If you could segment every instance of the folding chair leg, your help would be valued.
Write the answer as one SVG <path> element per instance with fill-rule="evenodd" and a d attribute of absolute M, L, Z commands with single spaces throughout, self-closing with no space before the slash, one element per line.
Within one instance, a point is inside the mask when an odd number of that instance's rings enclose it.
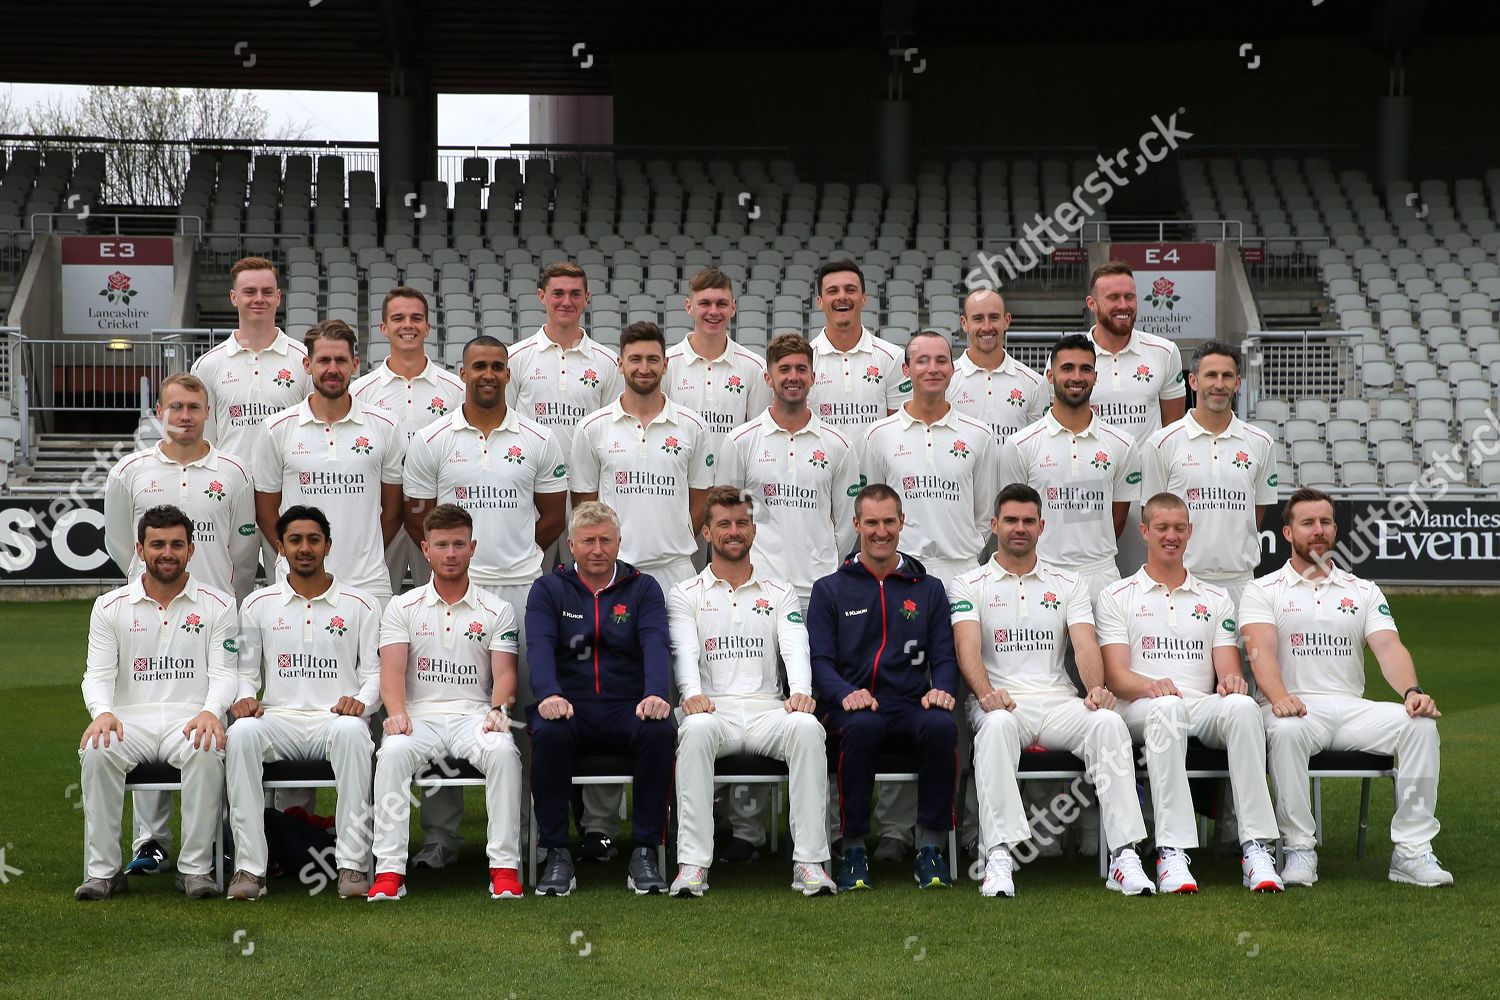
<path fill-rule="evenodd" d="M 956 830 L 950 828 L 948 839 L 949 858 L 950 880 L 956 883 L 958 879 L 959 865 L 957 838 Z"/>
<path fill-rule="evenodd" d="M 1321 779 L 1314 777 L 1312 781 L 1314 814 L 1315 822 L 1315 844 L 1320 847 L 1323 845 L 1323 820 L 1321 796 Z"/>
<path fill-rule="evenodd" d="M 1104 831 L 1104 825 L 1101 818 L 1098 845 L 1099 871 L 1100 878 L 1106 878 L 1108 874 L 1109 849 Z"/>
<path fill-rule="evenodd" d="M 1371 789 L 1371 779 L 1367 777 L 1362 779 L 1361 786 L 1361 794 L 1357 841 L 1356 859 L 1363 859 L 1366 847 L 1369 808 Z"/>
<path fill-rule="evenodd" d="M 772 784 L 771 793 L 770 840 L 771 850 L 773 854 L 779 853 L 779 839 L 780 817 L 782 805 L 782 786 L 780 782 Z"/>
<path fill-rule="evenodd" d="M 539 838 L 539 832 L 536 817 L 534 796 L 532 797 L 531 808 L 529 812 L 528 831 L 528 838 L 529 846 L 527 859 L 530 876 L 530 884 L 534 887 L 537 882 L 537 842 Z"/>

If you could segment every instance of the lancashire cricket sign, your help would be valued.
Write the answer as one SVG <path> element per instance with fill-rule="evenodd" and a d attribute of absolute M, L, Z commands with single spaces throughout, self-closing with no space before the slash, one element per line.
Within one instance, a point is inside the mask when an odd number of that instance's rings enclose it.
<path fill-rule="evenodd" d="M 63 333 L 78 336 L 126 336 L 171 326 L 174 288 L 173 243 L 171 237 L 91 236 L 62 237 L 61 259 L 63 314 Z"/>
<path fill-rule="evenodd" d="M 1129 264 L 1134 271 L 1137 299 L 1136 329 L 1179 341 L 1207 340 L 1216 337 L 1216 258 L 1214 244 L 1205 243 L 1117 244 L 1111 246 L 1111 255 Z"/>

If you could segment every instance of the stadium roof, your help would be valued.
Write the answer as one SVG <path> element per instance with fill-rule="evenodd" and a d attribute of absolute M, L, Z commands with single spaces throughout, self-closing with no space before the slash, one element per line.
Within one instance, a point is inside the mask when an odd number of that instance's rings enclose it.
<path fill-rule="evenodd" d="M 887 48 L 891 29 L 902 29 L 906 43 L 945 46 L 1027 44 L 1038 41 L 1129 42 L 1196 38 L 1357 37 L 1379 47 L 1411 46 L 1421 35 L 1494 31 L 1498 19 L 1493 5 L 1466 5 L 1462 12 L 1417 0 L 1207 5 L 1198 0 L 1160 0 L 1147 4 L 1090 1 L 1061 8 L 1045 4 L 870 2 L 855 0 L 773 0 L 749 5 L 661 0 L 533 0 L 256 0 L 242 4 L 213 0 L 164 0 L 134 5 L 107 0 L 20 4 L 6 14 L 9 44 L 2 73 L 11 82 L 380 91 L 411 70 L 437 93 L 605 94 L 613 92 L 612 52 L 662 52 L 662 73 L 672 73 L 671 53 L 702 50 Z"/>

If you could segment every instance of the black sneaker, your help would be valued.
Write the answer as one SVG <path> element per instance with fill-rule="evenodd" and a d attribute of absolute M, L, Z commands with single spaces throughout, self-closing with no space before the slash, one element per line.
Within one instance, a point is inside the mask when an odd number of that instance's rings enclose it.
<path fill-rule="evenodd" d="M 137 851 L 133 859 L 125 867 L 123 872 L 127 875 L 138 875 L 147 876 L 156 874 L 168 866 L 168 855 L 155 840 L 147 840 Z"/>
<path fill-rule="evenodd" d="M 580 860 L 605 861 L 613 859 L 618 853 L 617 849 L 607 835 L 598 831 L 585 831 L 580 845 L 579 856 Z"/>
<path fill-rule="evenodd" d="M 914 870 L 914 874 L 917 884 L 923 889 L 937 887 L 946 888 L 952 885 L 947 864 L 939 847 L 931 844 L 918 849 Z"/>
<path fill-rule="evenodd" d="M 845 849 L 838 864 L 836 879 L 838 891 L 843 892 L 873 888 L 866 850 L 864 846 L 855 846 Z"/>
<path fill-rule="evenodd" d="M 565 848 L 552 848 L 547 851 L 542 874 L 535 888 L 536 895 L 567 896 L 576 888 L 576 881 L 571 853 Z"/>
<path fill-rule="evenodd" d="M 717 860 L 721 862 L 738 863 L 746 863 L 755 860 L 759 854 L 758 848 L 750 842 L 738 837 L 731 837 L 717 853 Z"/>
<path fill-rule="evenodd" d="M 655 848 L 638 846 L 632 852 L 628 867 L 627 886 L 639 895 L 664 893 L 669 886 L 659 870 Z"/>

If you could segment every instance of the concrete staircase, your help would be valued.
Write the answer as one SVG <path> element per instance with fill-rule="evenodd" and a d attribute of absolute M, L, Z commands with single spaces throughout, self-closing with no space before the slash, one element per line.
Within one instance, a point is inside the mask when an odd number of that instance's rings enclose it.
<path fill-rule="evenodd" d="M 142 446 L 133 435 L 73 433 L 43 433 L 38 436 L 30 467 L 13 467 L 9 482 L 3 485 L 3 493 L 12 496 L 101 496 L 108 473 L 121 458 Z"/>

